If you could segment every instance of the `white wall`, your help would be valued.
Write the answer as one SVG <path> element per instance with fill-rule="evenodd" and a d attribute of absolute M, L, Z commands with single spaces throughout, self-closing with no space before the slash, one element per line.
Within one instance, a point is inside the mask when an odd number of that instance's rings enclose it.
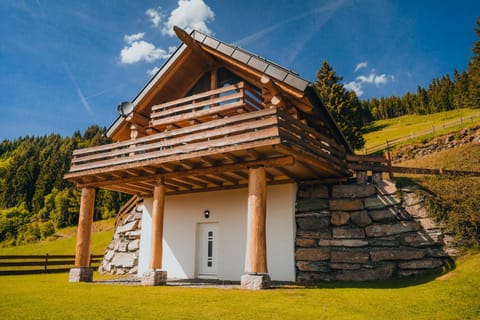
<path fill-rule="evenodd" d="M 246 236 L 247 204 L 247 189 L 230 190 L 189 194 L 166 197 L 164 226 L 163 259 L 163 269 L 167 271 L 169 278 L 196 278 L 196 251 L 197 223 L 218 223 L 219 229 L 219 237 L 218 242 L 219 258 L 218 279 L 239 281 L 244 269 Z M 295 277 L 294 255 L 295 233 L 295 216 L 294 211 L 296 192 L 296 184 L 286 184 L 267 187 L 267 256 L 269 273 L 273 280 L 294 281 Z M 145 199 L 142 223 L 138 276 L 148 269 L 150 250 L 152 199 Z M 210 212 L 210 219 L 204 219 L 203 213 L 207 208 Z"/>

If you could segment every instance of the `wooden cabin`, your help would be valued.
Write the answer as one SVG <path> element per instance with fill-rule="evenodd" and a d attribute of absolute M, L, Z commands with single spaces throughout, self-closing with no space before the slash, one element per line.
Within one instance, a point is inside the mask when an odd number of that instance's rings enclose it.
<path fill-rule="evenodd" d="M 320 100 L 312 84 L 295 73 L 265 59 L 197 31 L 188 34 L 179 28 L 174 29 L 183 43 L 132 101 L 120 107 L 121 114 L 107 131 L 114 143 L 74 151 L 71 168 L 65 179 L 75 182 L 82 191 L 76 255 L 76 268 L 71 271 L 71 281 L 90 281 L 92 276 L 88 268 L 92 218 L 96 187 L 138 196 L 144 200 L 138 274 L 146 285 L 162 284 L 168 278 L 209 278 L 241 281 L 244 288 L 268 286 L 268 280 L 295 281 L 295 202 L 297 182 L 308 180 L 338 180 L 351 175 L 347 168 L 346 155 L 352 151 L 331 115 Z"/>

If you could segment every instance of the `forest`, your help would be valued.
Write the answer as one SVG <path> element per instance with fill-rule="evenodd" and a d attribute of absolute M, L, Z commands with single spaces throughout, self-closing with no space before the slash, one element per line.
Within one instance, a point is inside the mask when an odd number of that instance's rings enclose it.
<path fill-rule="evenodd" d="M 29 136 L 0 142 L 0 244 L 5 245 L 19 245 L 50 237 L 59 228 L 76 225 L 78 220 L 80 192 L 71 182 L 62 179 L 69 169 L 73 150 L 104 144 L 109 142 L 105 135 L 105 128 L 90 126 L 83 134 L 77 131 L 70 137 L 63 137 L 57 134 L 39 137 Z M 428 114 L 460 108 L 480 108 L 480 40 L 473 43 L 472 55 L 465 71 L 453 70 L 453 78 L 447 74 L 438 79 L 433 79 L 427 88 L 418 87 L 416 92 L 408 92 L 401 97 L 385 97 L 368 100 L 360 100 L 353 91 L 346 90 L 342 83 L 342 77 L 338 76 L 328 62 L 324 61 L 317 74 L 317 78 L 314 84 L 322 101 L 330 111 L 353 148 L 360 149 L 364 143 L 362 127 L 375 120 L 391 118 L 409 114 Z M 94 216 L 95 220 L 113 217 L 128 195 L 98 189 L 95 205 Z M 480 39 L 480 16 L 476 22 L 475 32 Z"/>

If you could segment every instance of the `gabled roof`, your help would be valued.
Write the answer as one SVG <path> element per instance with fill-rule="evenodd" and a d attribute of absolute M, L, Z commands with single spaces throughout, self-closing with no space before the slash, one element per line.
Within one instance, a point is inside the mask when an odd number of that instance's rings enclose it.
<path fill-rule="evenodd" d="M 183 30 L 176 28 L 177 35 L 183 42 L 172 55 L 132 101 L 135 111 L 142 101 L 151 91 L 157 83 L 171 72 L 176 64 L 186 55 L 188 50 L 193 46 L 204 55 L 213 55 L 227 64 L 232 63 L 238 64 L 256 73 L 268 76 L 284 89 L 291 93 L 295 93 L 296 97 L 312 106 L 311 116 L 319 119 L 329 127 L 332 131 L 332 135 L 336 137 L 339 143 L 345 146 L 347 151 L 353 152 L 347 141 L 329 111 L 323 104 L 317 92 L 312 83 L 299 76 L 298 74 L 266 59 L 233 45 L 228 44 L 213 37 L 195 30 L 188 35 Z M 107 131 L 107 136 L 112 137 L 117 131 L 125 120 L 120 115 Z"/>

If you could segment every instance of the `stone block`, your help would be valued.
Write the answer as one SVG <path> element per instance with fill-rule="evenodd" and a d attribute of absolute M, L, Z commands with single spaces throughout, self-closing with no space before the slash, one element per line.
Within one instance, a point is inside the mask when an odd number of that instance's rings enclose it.
<path fill-rule="evenodd" d="M 147 271 L 142 274 L 141 284 L 144 286 L 152 286 L 165 285 L 167 281 L 167 273 L 166 271 L 158 270 L 149 270 L 151 271 Z"/>
<path fill-rule="evenodd" d="M 354 239 L 338 240 L 323 240 L 323 239 L 319 241 L 319 246 L 323 246 L 330 247 L 330 246 L 335 247 L 364 247 L 368 245 L 370 243 L 367 241 Z"/>
<path fill-rule="evenodd" d="M 312 198 L 309 198 L 305 199 L 297 199 L 296 206 L 296 211 L 299 212 L 320 211 L 328 208 L 328 201 L 323 199 Z"/>
<path fill-rule="evenodd" d="M 321 261 L 328 260 L 330 257 L 330 250 L 326 248 L 297 248 L 295 254 L 295 259 L 296 261 L 300 260 L 313 261 Z"/>
<path fill-rule="evenodd" d="M 358 239 L 365 238 L 365 233 L 363 228 L 358 228 L 340 227 L 336 227 L 332 229 L 332 232 L 333 238 L 338 239 L 338 238 L 343 239 L 360 238 Z"/>
<path fill-rule="evenodd" d="M 332 250 L 330 256 L 330 261 L 333 263 L 349 263 L 358 264 L 367 263 L 369 260 L 369 253 L 364 251 L 340 251 Z"/>
<path fill-rule="evenodd" d="M 347 185 L 334 185 L 332 189 L 332 199 L 346 198 L 350 199 L 357 198 L 364 198 L 372 196 L 376 194 L 375 186 L 372 184 L 368 184 L 364 185 L 360 184 L 351 184 Z"/>
<path fill-rule="evenodd" d="M 135 240 L 134 240 L 128 243 L 128 251 L 130 252 L 135 251 L 139 249 L 140 241 L 141 240 L 137 239 Z"/>
<path fill-rule="evenodd" d="M 428 248 L 427 251 L 427 256 L 434 257 L 445 258 L 449 257 L 448 253 L 442 248 Z"/>
<path fill-rule="evenodd" d="M 241 276 L 241 289 L 256 290 L 266 289 L 270 287 L 270 276 L 267 274 L 246 274 Z"/>
<path fill-rule="evenodd" d="M 402 277 L 406 277 L 418 275 L 425 273 L 427 271 L 424 269 L 412 269 L 408 270 L 399 270 L 398 269 L 397 274 Z"/>
<path fill-rule="evenodd" d="M 318 240 L 313 239 L 303 238 L 296 238 L 295 243 L 296 246 L 299 247 L 314 247 L 317 241 Z"/>
<path fill-rule="evenodd" d="M 411 217 L 418 218 L 424 218 L 428 217 L 429 214 L 427 209 L 422 205 L 424 204 L 415 204 L 417 205 L 413 205 L 407 206 L 406 205 L 405 210 Z"/>
<path fill-rule="evenodd" d="M 106 254 L 104 256 L 104 261 L 111 261 L 114 255 L 114 251 L 112 250 L 108 250 Z"/>
<path fill-rule="evenodd" d="M 401 240 L 404 245 L 415 247 L 421 247 L 430 246 L 435 244 L 438 243 L 427 234 L 425 233 L 409 233 L 402 236 Z"/>
<path fill-rule="evenodd" d="M 340 263 L 331 263 L 330 266 L 331 269 L 340 270 L 356 270 L 360 269 L 361 265 L 359 264 Z"/>
<path fill-rule="evenodd" d="M 116 248 L 116 251 L 121 252 L 126 252 L 127 250 L 128 242 L 122 241 L 118 244 L 117 250 Z"/>
<path fill-rule="evenodd" d="M 125 233 L 125 237 L 128 239 L 139 239 L 141 235 L 141 231 L 139 230 L 135 230 L 137 231 L 130 231 Z"/>
<path fill-rule="evenodd" d="M 376 238 L 370 239 L 368 241 L 370 245 L 370 246 L 377 247 L 396 247 L 400 246 L 400 241 L 396 240 L 396 237 L 384 237 L 380 238 Z"/>
<path fill-rule="evenodd" d="M 328 227 L 330 223 L 330 217 L 312 216 L 310 217 L 298 218 L 297 216 L 296 221 L 299 229 L 306 230 L 317 230 L 328 229 Z"/>
<path fill-rule="evenodd" d="M 390 278 L 393 274 L 394 268 L 395 268 L 394 264 L 387 264 L 382 266 L 379 266 L 373 269 L 365 269 L 352 271 L 346 270 L 341 273 L 336 275 L 336 280 L 343 281 L 365 281 L 382 280 Z"/>
<path fill-rule="evenodd" d="M 363 200 L 364 202 L 364 208 L 368 210 L 374 210 L 383 209 L 387 207 L 386 202 L 385 204 L 383 200 L 378 197 L 371 197 Z"/>
<path fill-rule="evenodd" d="M 311 185 L 309 186 L 302 186 L 298 192 L 298 197 L 305 198 L 311 198 L 311 197 L 315 198 L 319 198 L 328 199 L 329 197 L 328 187 L 324 185 Z"/>
<path fill-rule="evenodd" d="M 297 230 L 296 235 L 297 233 L 297 237 L 307 238 L 312 239 L 331 239 L 331 235 L 330 231 L 309 231 Z"/>
<path fill-rule="evenodd" d="M 431 258 L 427 258 L 425 259 L 419 260 L 415 260 L 404 262 L 398 264 L 399 268 L 404 269 L 432 269 L 437 268 L 443 265 L 443 260 L 439 259 Z"/>
<path fill-rule="evenodd" d="M 301 261 L 297 261 L 296 263 L 296 267 L 301 271 L 307 271 L 326 272 L 330 272 L 331 270 L 328 264 L 326 263 L 321 262 Z"/>
<path fill-rule="evenodd" d="M 299 272 L 297 276 L 297 282 L 302 283 L 313 283 L 323 281 L 321 282 L 326 281 L 326 282 L 334 280 L 333 276 L 331 273 L 311 272 Z"/>
<path fill-rule="evenodd" d="M 363 210 L 364 206 L 363 205 L 363 201 L 360 199 L 343 199 L 341 200 L 330 200 L 329 203 L 330 210 L 335 211 L 354 211 Z"/>
<path fill-rule="evenodd" d="M 111 262 L 112 265 L 118 267 L 130 268 L 136 265 L 137 259 L 136 255 L 135 254 L 127 253 L 116 253 L 114 257 Z"/>
<path fill-rule="evenodd" d="M 75 268 L 71 268 L 69 274 L 69 282 L 92 282 L 93 278 L 93 269 L 88 267 L 77 267 Z"/>
<path fill-rule="evenodd" d="M 420 229 L 420 225 L 414 221 L 399 221 L 398 223 L 390 224 L 377 224 L 371 225 L 365 228 L 366 235 L 369 237 L 380 237 L 392 235 L 402 233 L 417 231 Z"/>
<path fill-rule="evenodd" d="M 370 256 L 372 261 L 374 262 L 392 260 L 408 260 L 421 259 L 426 255 L 426 251 L 421 249 L 394 248 L 390 248 L 388 249 L 374 250 L 370 252 Z"/>
<path fill-rule="evenodd" d="M 369 211 L 370 218 L 377 222 L 382 222 L 395 221 L 397 220 L 397 216 L 395 211 L 391 208 L 387 209 L 381 210 L 373 210 Z"/>
<path fill-rule="evenodd" d="M 136 230 L 138 225 L 138 220 L 134 221 L 133 221 L 126 224 L 118 227 L 116 231 L 116 233 L 123 233 Z"/>
<path fill-rule="evenodd" d="M 339 211 L 341 212 L 333 212 L 331 215 L 331 223 L 338 226 L 347 224 L 350 219 L 350 214 L 347 212 Z"/>
<path fill-rule="evenodd" d="M 353 223 L 360 227 L 364 227 L 371 224 L 372 222 L 371 218 L 369 217 L 368 212 L 363 210 L 364 211 L 359 211 L 353 212 L 350 214 L 350 218 Z"/>

